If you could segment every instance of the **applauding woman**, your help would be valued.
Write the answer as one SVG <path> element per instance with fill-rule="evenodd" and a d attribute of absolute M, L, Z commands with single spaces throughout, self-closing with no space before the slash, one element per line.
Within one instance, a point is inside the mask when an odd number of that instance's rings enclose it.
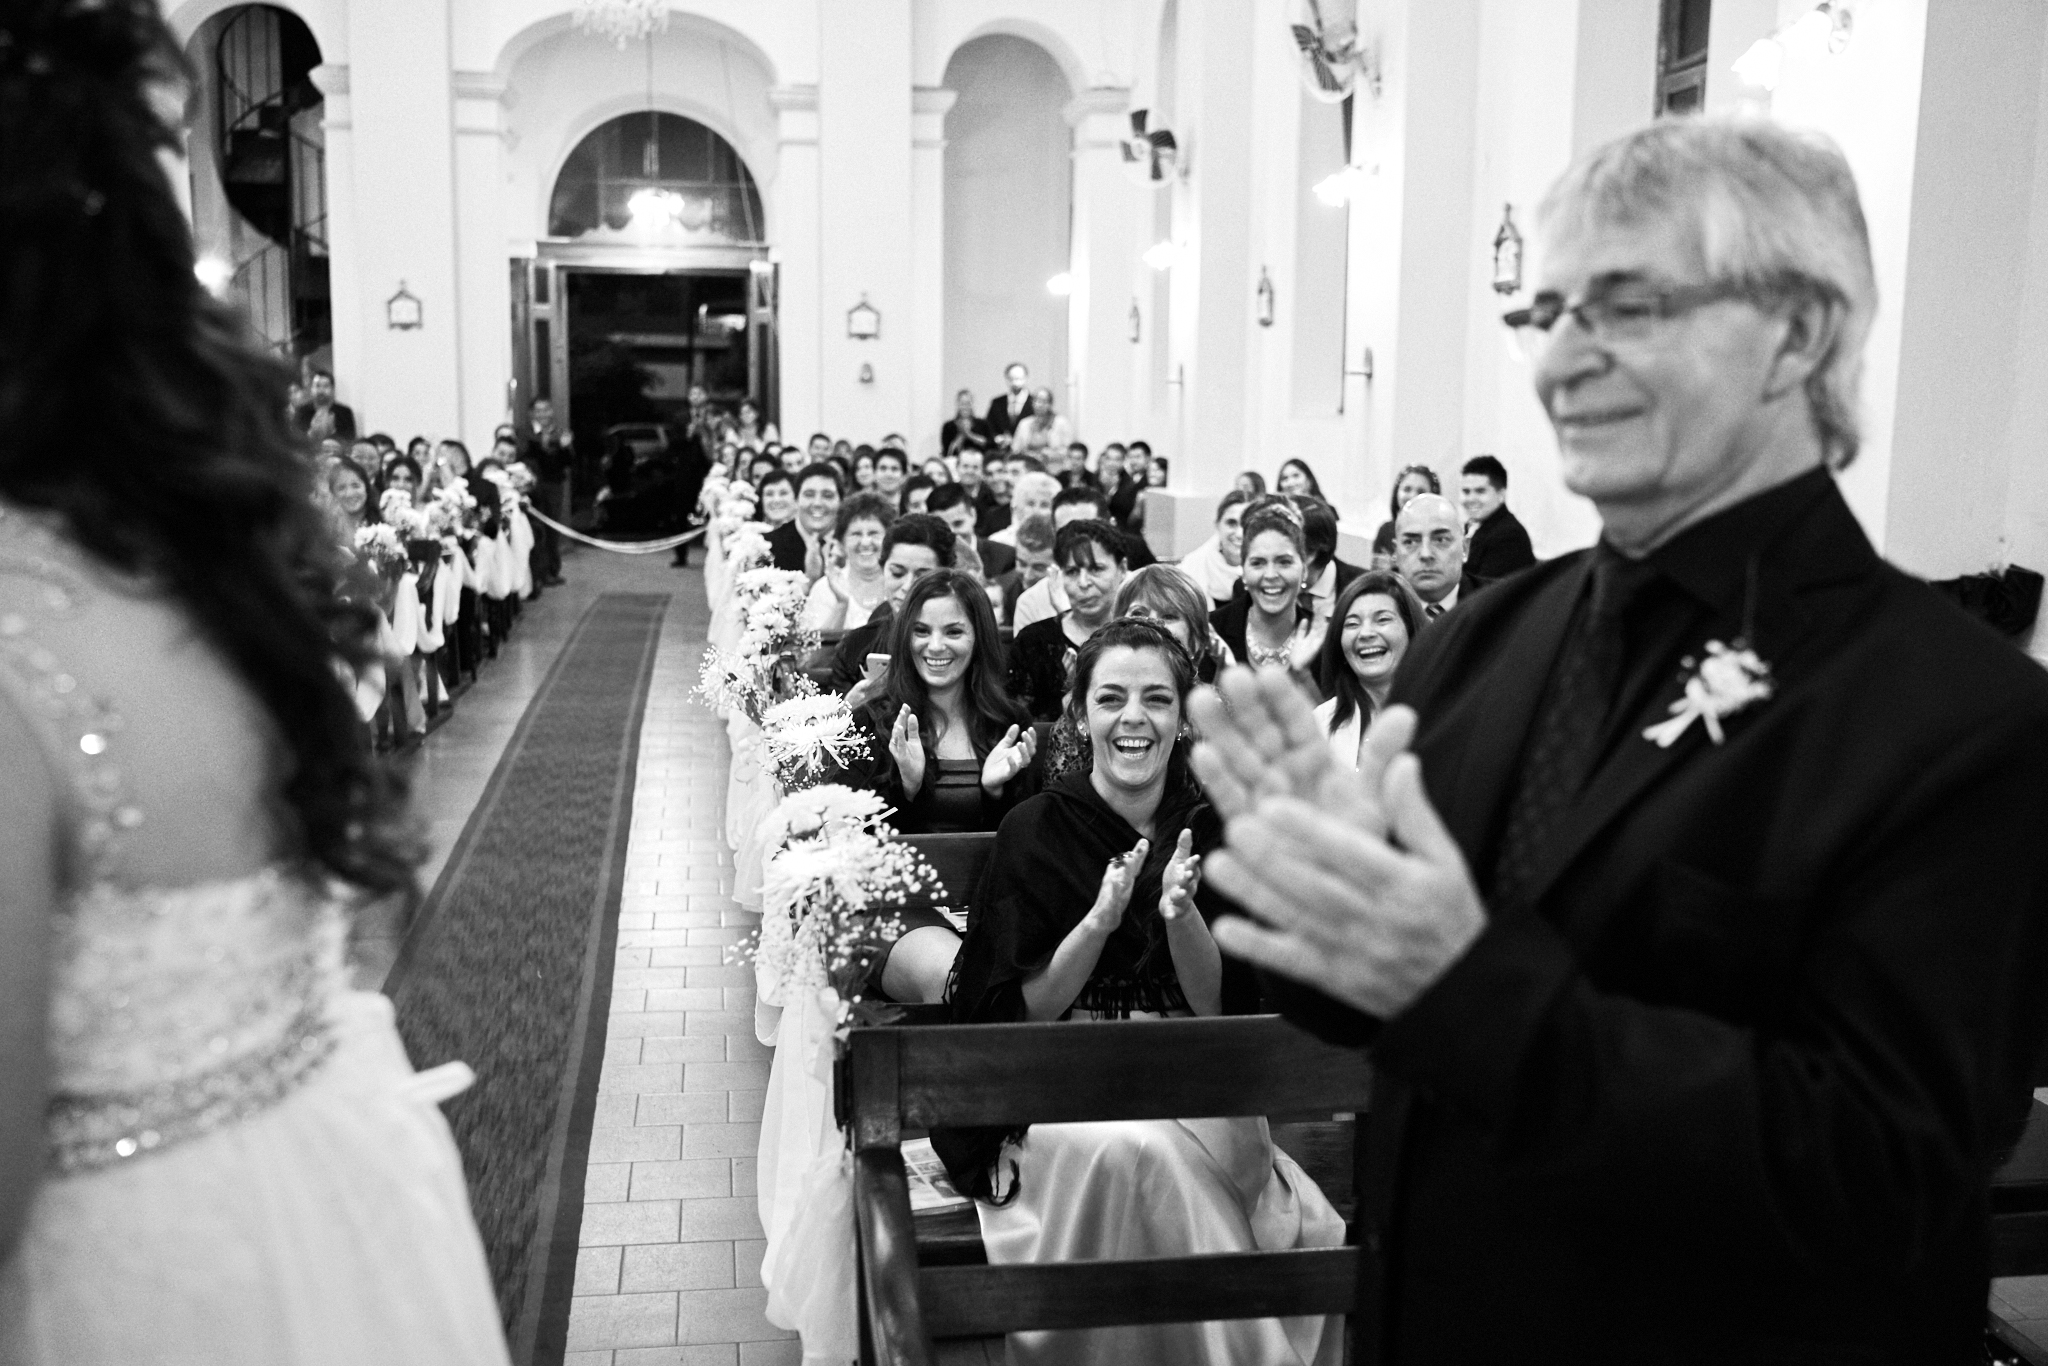
<path fill-rule="evenodd" d="M 951 996 L 955 1021 L 998 1022 L 1151 1018 L 1251 1011 L 1258 1001 L 1249 973 L 1221 959 L 1208 925 L 1225 908 L 1202 887 L 1199 859 L 1222 840 L 1221 822 L 1188 772 L 1181 738 L 1193 672 L 1187 653 L 1156 622 L 1125 618 L 1111 622 L 1079 649 L 1072 703 L 1094 747 L 1093 766 L 1022 802 L 1004 821 L 982 880 Z M 1025 1132 L 938 1130 L 932 1137 L 958 1189 L 974 1195 L 990 1264 L 1123 1259 L 1338 1244 L 1344 1224 L 1306 1175 L 1270 1142 L 1265 1119 L 1251 1118 L 1035 1125 Z M 1333 1322 L 1311 1317 L 1012 1334 L 1007 1347 L 1012 1363 L 1170 1363 L 1313 1362 Z"/>
<path fill-rule="evenodd" d="M 877 791 L 897 807 L 891 822 L 903 833 L 938 833 L 993 830 L 1020 795 L 1037 750 L 1028 715 L 1005 692 L 997 627 L 985 593 L 969 574 L 938 568 L 915 579 L 894 619 L 889 663 L 881 693 L 857 712 L 869 743 L 870 759 L 851 766 L 839 780 Z"/>
<path fill-rule="evenodd" d="M 802 615 L 802 628 L 826 631 L 846 631 L 866 623 L 876 607 L 888 599 L 891 587 L 883 571 L 882 549 L 888 528 L 897 518 L 893 503 L 877 494 L 861 490 L 846 498 L 839 508 L 823 576 L 813 584 Z"/>
<path fill-rule="evenodd" d="M 1256 667 L 1282 667 L 1306 676 L 1321 643 L 1310 607 L 1302 599 L 1307 562 L 1303 519 L 1298 511 L 1282 498 L 1257 499 L 1243 517 L 1241 580 L 1247 592 L 1211 615 L 1211 624 L 1236 659 Z"/>

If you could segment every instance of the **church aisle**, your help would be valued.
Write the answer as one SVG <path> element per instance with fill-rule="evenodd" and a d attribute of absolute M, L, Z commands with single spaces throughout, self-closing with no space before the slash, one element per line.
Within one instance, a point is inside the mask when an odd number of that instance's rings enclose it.
<path fill-rule="evenodd" d="M 566 1361 L 569 1366 L 778 1366 L 801 1361 L 794 1335 L 767 1324 L 758 1272 L 764 1245 L 755 1199 L 755 1158 L 771 1051 L 754 1039 L 752 969 L 724 964 L 725 951 L 759 921 L 730 900 L 733 866 L 720 834 L 728 759 L 724 725 L 692 698 L 709 618 L 699 573 L 673 571 L 662 562 L 662 586 L 674 592 L 663 629 L 642 731 L 606 1047 L 590 1153 Z"/>

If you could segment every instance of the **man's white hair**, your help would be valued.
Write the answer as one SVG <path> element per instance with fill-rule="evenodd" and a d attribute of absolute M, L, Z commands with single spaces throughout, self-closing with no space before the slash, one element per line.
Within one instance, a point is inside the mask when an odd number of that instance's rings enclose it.
<path fill-rule="evenodd" d="M 1028 499 L 1032 494 L 1043 494 L 1048 500 L 1057 496 L 1062 487 L 1060 480 L 1049 473 L 1033 470 L 1024 473 L 1013 485 L 1012 496 L 1014 501 L 1021 495 Z"/>
<path fill-rule="evenodd" d="M 1753 117 L 1666 118 L 1594 149 L 1578 159 L 1553 186 L 1538 209 L 1537 224 L 1545 235 L 1578 233 L 1594 226 L 1674 219 L 1691 222 L 1709 279 L 1745 286 L 1760 301 L 1804 293 L 1821 297 L 1832 310 L 1836 327 L 1833 344 L 1805 386 L 1828 461 L 1837 470 L 1852 462 L 1860 442 L 1858 399 L 1864 347 L 1876 309 L 1877 293 L 1866 225 L 1852 171 L 1838 147 L 1825 137 Z"/>

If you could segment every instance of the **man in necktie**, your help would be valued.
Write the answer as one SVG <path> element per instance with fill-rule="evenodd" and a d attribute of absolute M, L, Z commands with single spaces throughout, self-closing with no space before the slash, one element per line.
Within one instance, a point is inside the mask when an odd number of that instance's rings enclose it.
<path fill-rule="evenodd" d="M 1557 436 L 1565 482 L 1600 512 L 1601 543 L 1495 583 L 1417 638 L 1351 772 L 1334 764 L 1308 705 L 1280 679 L 1235 672 L 1196 702 L 1197 769 L 1229 826 L 1204 875 L 1251 913 L 1216 925 L 1218 945 L 1261 965 L 1284 1010 L 1328 1037 L 1370 1049 L 1376 1089 L 1359 1141 L 1360 1362 L 1916 1363 L 1980 1361 L 1987 1288 L 1987 1179 L 2024 1124 L 2048 1009 L 2048 675 L 1875 552 L 1834 482 L 1857 453 L 1856 382 L 1877 299 L 1866 229 L 1850 167 L 1831 143 L 1758 120 L 1670 119 L 1585 154 L 1540 206 L 1532 303 L 1510 314 Z"/>
<path fill-rule="evenodd" d="M 1439 494 L 1423 494 L 1406 502 L 1395 522 L 1395 566 L 1423 601 L 1427 618 L 1434 620 L 1451 610 L 1460 600 L 1466 549 L 1462 516 L 1457 506 Z"/>

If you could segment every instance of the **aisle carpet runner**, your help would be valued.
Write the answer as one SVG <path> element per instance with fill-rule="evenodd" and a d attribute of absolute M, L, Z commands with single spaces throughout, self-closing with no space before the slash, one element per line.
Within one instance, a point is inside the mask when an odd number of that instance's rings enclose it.
<path fill-rule="evenodd" d="M 602 1054 L 642 717 L 668 594 L 605 594 L 587 609 L 529 706 L 414 925 L 387 982 L 407 1048 L 417 1068 L 461 1058 L 477 1072 L 477 1084 L 444 1107 L 460 1151 L 515 1363 L 559 1362 L 564 1350 L 585 1172 Z"/>

